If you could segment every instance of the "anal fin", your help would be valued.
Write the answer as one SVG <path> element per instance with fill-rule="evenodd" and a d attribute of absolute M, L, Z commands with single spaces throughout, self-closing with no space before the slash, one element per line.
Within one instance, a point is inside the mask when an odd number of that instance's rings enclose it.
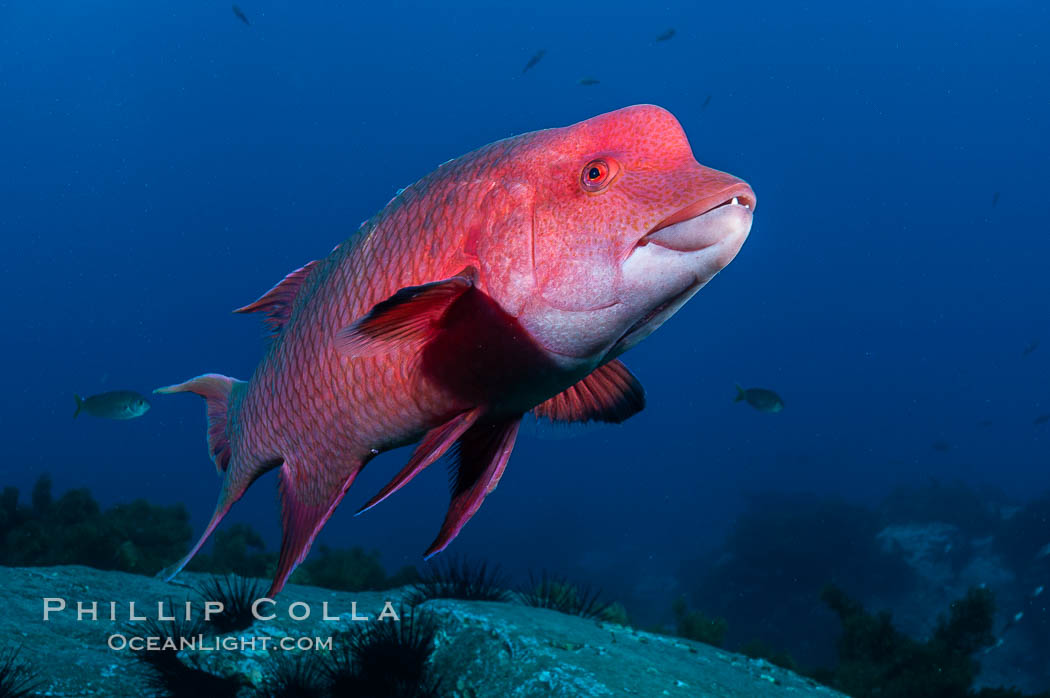
<path fill-rule="evenodd" d="M 641 384 L 622 362 L 615 359 L 600 366 L 577 383 L 534 408 L 532 413 L 537 417 L 559 422 L 587 422 L 591 421 L 620 423 L 642 410 L 645 405 L 645 393 Z"/>
<path fill-rule="evenodd" d="M 282 512 L 282 539 L 277 570 L 267 594 L 267 598 L 273 598 L 281 590 L 296 567 L 305 559 L 316 536 L 331 516 L 355 478 L 360 468 L 356 464 L 350 468 L 336 467 L 331 470 L 324 470 L 321 464 L 312 464 L 304 467 L 297 463 L 286 460 L 280 470 L 280 489 Z"/>
<path fill-rule="evenodd" d="M 495 489 L 504 471 L 514 446 L 521 419 L 520 415 L 500 422 L 476 424 L 466 431 L 458 442 L 458 451 L 451 484 L 452 499 L 444 521 L 436 538 L 425 553 L 425 558 L 429 558 L 445 549 L 480 507 L 485 497 Z"/>

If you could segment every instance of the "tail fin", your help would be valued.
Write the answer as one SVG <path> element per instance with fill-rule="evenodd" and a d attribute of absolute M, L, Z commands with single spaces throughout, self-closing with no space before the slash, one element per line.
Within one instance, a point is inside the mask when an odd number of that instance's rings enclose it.
<path fill-rule="evenodd" d="M 746 391 L 738 384 L 736 384 L 737 394 L 733 403 L 742 401 L 746 399 Z"/>
<path fill-rule="evenodd" d="M 236 417 L 247 383 L 218 374 L 206 374 L 179 384 L 156 389 L 153 393 L 168 394 L 183 392 L 192 392 L 205 398 L 207 407 L 208 432 L 207 436 L 210 455 L 223 479 L 223 485 L 216 508 L 203 534 L 187 555 L 177 563 L 161 571 L 157 576 L 168 582 L 179 573 L 202 546 L 232 506 L 241 496 L 254 479 L 229 470 L 232 455 L 231 442 L 231 433 L 236 426 Z"/>
<path fill-rule="evenodd" d="M 219 374 L 204 374 L 183 383 L 155 389 L 153 393 L 166 394 L 185 392 L 191 392 L 205 398 L 207 407 L 209 453 L 219 472 L 223 472 L 227 469 L 231 457 L 230 434 L 234 419 L 230 418 L 243 395 L 247 383 Z"/>
<path fill-rule="evenodd" d="M 227 488 L 228 478 L 224 483 L 216 508 L 202 535 L 188 553 L 180 560 L 157 573 L 156 577 L 166 582 L 171 581 L 190 561 L 208 539 L 233 504 L 243 493 L 243 489 L 233 497 Z"/>
<path fill-rule="evenodd" d="M 73 416 L 74 419 L 78 416 L 83 406 L 84 402 L 82 398 L 78 395 L 74 394 L 76 404 L 76 408 L 75 412 Z"/>

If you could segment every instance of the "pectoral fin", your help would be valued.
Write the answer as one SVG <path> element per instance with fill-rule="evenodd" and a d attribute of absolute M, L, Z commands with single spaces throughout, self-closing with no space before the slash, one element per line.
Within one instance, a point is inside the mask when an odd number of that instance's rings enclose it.
<path fill-rule="evenodd" d="M 467 267 L 457 275 L 444 280 L 400 289 L 392 296 L 374 306 L 368 314 L 338 332 L 336 336 L 336 345 L 341 352 L 350 357 L 368 356 L 398 348 L 406 344 L 425 342 L 431 338 L 439 321 L 450 305 L 464 293 L 474 286 L 477 274 L 473 267 Z"/>
<path fill-rule="evenodd" d="M 644 389 L 636 377 L 617 359 L 600 366 L 577 383 L 534 408 L 532 413 L 537 417 L 559 422 L 585 422 L 592 421 L 620 423 L 642 410 L 645 405 Z"/>

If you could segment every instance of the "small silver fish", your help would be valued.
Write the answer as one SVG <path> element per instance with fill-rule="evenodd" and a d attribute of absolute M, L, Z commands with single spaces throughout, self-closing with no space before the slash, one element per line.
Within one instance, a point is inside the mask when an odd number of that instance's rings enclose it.
<path fill-rule="evenodd" d="M 546 49 L 540 49 L 531 57 L 525 65 L 522 71 L 523 74 L 528 71 L 540 62 L 540 60 L 544 57 L 546 53 Z"/>
<path fill-rule="evenodd" d="M 94 416 L 117 420 L 126 420 L 140 417 L 150 409 L 151 405 L 144 397 L 133 391 L 120 390 L 103 393 L 83 398 L 75 394 L 76 410 L 73 416 L 75 418 L 83 411 Z"/>
<path fill-rule="evenodd" d="M 756 409 L 763 412 L 774 413 L 781 411 L 784 407 L 784 403 L 780 396 L 771 390 L 760 388 L 753 388 L 745 389 L 737 385 L 737 395 L 734 402 L 746 401 L 750 405 Z"/>
<path fill-rule="evenodd" d="M 1035 588 L 1035 589 L 1032 594 L 1032 598 L 1036 598 L 1042 594 L 1044 590 L 1044 585 L 1040 585 Z"/>
<path fill-rule="evenodd" d="M 600 82 L 598 79 L 590 77 L 585 77 L 578 80 L 578 84 L 582 86 L 591 86 L 599 84 Z"/>
<path fill-rule="evenodd" d="M 235 3 L 232 7 L 233 14 L 246 25 L 250 26 L 250 22 L 248 18 L 242 10 Z"/>

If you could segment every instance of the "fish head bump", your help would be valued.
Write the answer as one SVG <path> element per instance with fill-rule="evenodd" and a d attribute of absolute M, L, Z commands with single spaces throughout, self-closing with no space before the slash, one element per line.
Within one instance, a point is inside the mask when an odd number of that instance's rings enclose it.
<path fill-rule="evenodd" d="M 622 353 L 654 331 L 736 256 L 750 230 L 756 195 L 744 181 L 698 164 L 680 123 L 666 109 L 638 104 L 566 127 L 528 134 L 506 151 L 507 161 L 492 186 L 500 223 L 479 239 L 478 258 L 486 288 L 555 360 L 565 365 L 597 363 Z"/>

